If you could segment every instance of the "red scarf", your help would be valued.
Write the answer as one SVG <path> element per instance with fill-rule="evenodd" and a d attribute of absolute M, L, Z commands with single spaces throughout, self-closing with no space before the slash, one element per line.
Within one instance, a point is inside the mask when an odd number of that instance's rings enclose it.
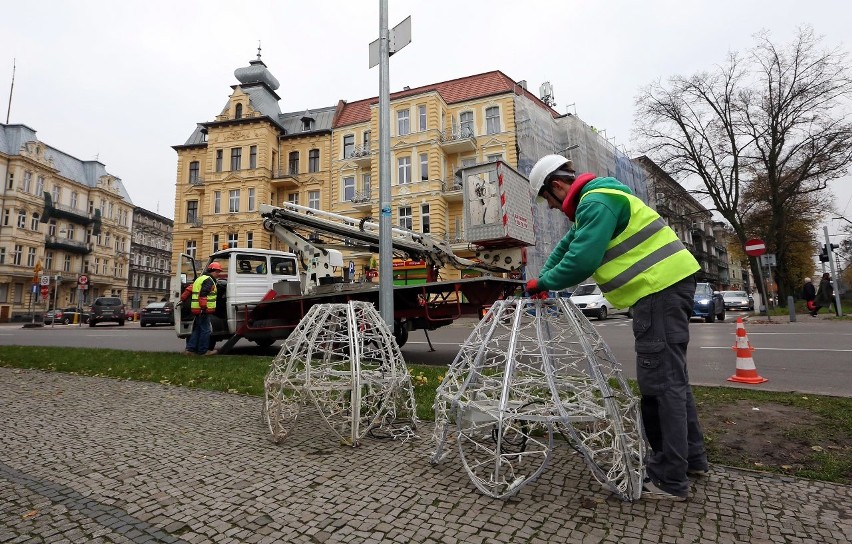
<path fill-rule="evenodd" d="M 580 192 L 585 185 L 597 177 L 594 173 L 583 173 L 578 176 L 570 186 L 567 194 L 562 204 L 562 210 L 572 222 L 575 221 L 576 208 L 579 202 Z"/>

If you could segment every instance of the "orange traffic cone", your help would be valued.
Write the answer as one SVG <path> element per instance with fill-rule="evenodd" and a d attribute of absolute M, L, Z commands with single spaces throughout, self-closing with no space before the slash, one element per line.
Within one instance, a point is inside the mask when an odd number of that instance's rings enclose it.
<path fill-rule="evenodd" d="M 736 344 L 732 348 L 736 353 L 736 374 L 728 378 L 728 381 L 751 384 L 759 384 L 769 380 L 758 375 L 754 361 L 751 354 L 754 349 L 750 344 L 745 330 L 742 318 L 737 318 Z"/>

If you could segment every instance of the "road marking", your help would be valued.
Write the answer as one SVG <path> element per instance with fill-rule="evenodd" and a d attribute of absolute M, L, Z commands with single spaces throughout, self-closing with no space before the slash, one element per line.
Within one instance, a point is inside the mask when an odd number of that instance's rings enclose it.
<path fill-rule="evenodd" d="M 779 348 L 766 347 L 762 348 L 755 348 L 755 351 L 814 351 L 837 352 L 852 352 L 852 349 L 834 349 L 812 348 Z M 734 347 L 728 346 L 699 346 L 699 349 L 723 349 L 730 350 Z"/>

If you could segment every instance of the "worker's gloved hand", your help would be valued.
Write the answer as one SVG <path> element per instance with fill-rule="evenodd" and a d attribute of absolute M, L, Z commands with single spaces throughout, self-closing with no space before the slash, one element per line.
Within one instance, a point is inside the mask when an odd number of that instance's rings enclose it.
<path fill-rule="evenodd" d="M 525 288 L 526 291 L 530 297 L 539 298 L 547 298 L 546 290 L 544 291 L 540 290 L 538 286 L 538 282 L 536 278 L 533 278 L 528 281 Z"/>

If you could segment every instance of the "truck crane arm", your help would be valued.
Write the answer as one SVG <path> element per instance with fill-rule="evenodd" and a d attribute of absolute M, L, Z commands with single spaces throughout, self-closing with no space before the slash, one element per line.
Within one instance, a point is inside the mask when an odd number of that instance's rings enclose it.
<path fill-rule="evenodd" d="M 264 228 L 292 247 L 316 255 L 334 245 L 351 248 L 358 245 L 377 253 L 379 246 L 379 224 L 367 219 L 355 219 L 339 214 L 288 203 L 280 207 L 262 204 L 259 211 L 264 220 Z M 404 255 L 411 259 L 423 260 L 433 267 L 451 266 L 461 269 L 471 268 L 490 273 L 502 273 L 517 269 L 521 265 L 520 248 L 513 248 L 504 253 L 492 250 L 487 253 L 488 260 L 472 260 L 455 255 L 447 243 L 436 240 L 429 235 L 400 228 L 392 228 L 392 248 L 395 253 Z M 294 235 L 302 240 L 301 246 L 292 242 Z"/>

